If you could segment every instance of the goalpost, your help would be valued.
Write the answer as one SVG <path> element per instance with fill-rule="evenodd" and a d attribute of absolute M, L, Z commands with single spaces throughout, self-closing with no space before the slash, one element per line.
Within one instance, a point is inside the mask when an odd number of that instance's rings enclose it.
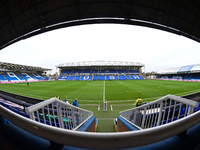
<path fill-rule="evenodd" d="M 167 76 L 163 76 L 159 79 L 166 79 L 167 81 L 168 77 Z"/>
<path fill-rule="evenodd" d="M 173 76 L 172 79 L 181 80 L 182 80 L 182 77 L 180 76 Z"/>

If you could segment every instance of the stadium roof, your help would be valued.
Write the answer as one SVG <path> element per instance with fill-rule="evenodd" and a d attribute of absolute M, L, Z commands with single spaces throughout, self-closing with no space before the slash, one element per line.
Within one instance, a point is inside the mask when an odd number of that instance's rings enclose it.
<path fill-rule="evenodd" d="M 181 67 L 176 67 L 174 68 L 169 68 L 161 70 L 156 73 L 160 74 L 172 74 L 177 73 L 180 68 Z"/>
<path fill-rule="evenodd" d="M 52 0 L 2 0 L 0 2 L 0 49 L 1 49 L 13 43 L 26 38 L 55 29 L 72 26 L 85 24 L 106 23 L 113 23 L 137 25 L 160 29 L 163 30 L 187 37 L 196 41 L 200 42 L 200 0 L 157 0 L 152 1 L 146 0 L 113 0 L 111 1 L 101 0 Z"/>
<path fill-rule="evenodd" d="M 32 70 L 39 71 L 49 71 L 53 69 L 50 69 L 44 68 L 31 66 L 23 65 L 15 64 L 3 62 L 0 62 L 0 68 L 8 69 L 12 69 L 15 70 L 13 69 L 20 70 L 30 70 L 34 71 Z"/>
<path fill-rule="evenodd" d="M 117 61 L 86 61 L 82 62 L 75 62 L 60 64 L 57 66 L 56 66 L 57 68 L 68 67 L 81 67 L 85 66 L 83 67 L 88 66 L 134 66 L 143 67 L 145 66 L 141 63 L 137 62 L 133 62 Z"/>
<path fill-rule="evenodd" d="M 191 72 L 200 72 L 200 64 L 196 64 L 198 65 L 194 65 L 194 66 L 191 70 Z"/>
<path fill-rule="evenodd" d="M 173 68 L 169 68 L 161 70 L 156 73 L 160 74 L 174 74 L 184 72 L 192 72 L 192 73 L 196 72 L 200 72 L 200 64 L 196 64 L 194 65 L 190 65 L 178 67 Z"/>

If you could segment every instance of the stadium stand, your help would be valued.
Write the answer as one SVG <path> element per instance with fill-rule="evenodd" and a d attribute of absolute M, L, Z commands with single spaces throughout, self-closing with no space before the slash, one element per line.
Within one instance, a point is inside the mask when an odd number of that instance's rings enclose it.
<path fill-rule="evenodd" d="M 54 115 L 54 114 L 56 114 L 57 110 L 56 109 L 54 113 L 51 112 L 52 116 L 51 114 L 50 116 L 45 114 L 45 118 L 44 115 L 44 111 L 43 113 L 35 112 L 34 113 L 35 116 L 34 119 L 39 122 L 53 126 L 58 127 L 62 126 L 61 125 L 61 124 L 58 119 L 59 119 L 58 116 Z M 18 114 L 28 118 L 32 118 L 25 112 L 25 107 L 23 107 L 15 103 L 11 102 L 7 100 L 5 100 L 2 98 L 0 98 L 0 105 L 4 106 L 5 107 Z M 72 123 L 73 117 L 71 117 L 72 114 L 71 109 L 69 109 L 65 110 L 70 112 L 64 112 L 67 113 L 69 118 L 65 117 L 61 117 L 63 118 L 64 127 L 65 129 L 69 129 L 71 130 L 74 125 Z M 50 114 L 50 110 L 51 111 L 54 111 L 53 109 L 50 109 L 48 110 Z M 44 108 L 45 111 L 48 111 L 46 110 L 48 109 Z"/>
<path fill-rule="evenodd" d="M 60 76 L 56 79 L 59 80 L 93 80 L 91 79 L 96 80 L 138 80 L 143 79 L 141 75 L 120 75 L 118 76 L 115 72 L 114 74 L 103 76 L 105 75 L 99 76 L 100 75 L 95 75 L 94 74 L 93 79 L 91 75 L 88 76 L 84 75 L 86 76 L 79 75 L 81 76 Z M 95 72 L 98 74 L 98 73 L 97 69 Z M 87 70 L 85 73 L 88 74 Z"/>
<path fill-rule="evenodd" d="M 143 65 L 141 63 L 137 63 L 137 66 L 135 63 L 131 62 L 115 62 L 109 61 L 111 62 L 101 61 L 92 61 L 90 62 L 77 62 L 64 64 L 60 64 L 60 68 L 59 66 L 57 66 L 60 70 L 60 77 L 57 78 L 57 80 L 65 80 L 67 79 L 63 76 L 71 76 L 66 80 L 78 80 L 77 77 L 74 76 L 80 76 L 79 80 L 139 80 L 144 78 L 141 76 L 142 72 L 141 73 Z"/>
<path fill-rule="evenodd" d="M 38 80 L 37 76 L 36 78 L 32 73 L 29 73 L 29 76 L 34 80 Z"/>
<path fill-rule="evenodd" d="M 20 81 L 20 78 L 13 72 L 4 72 L 5 76 L 8 81 Z"/>
<path fill-rule="evenodd" d="M 93 70 L 91 69 L 84 69 L 83 74 L 89 74 L 93 73 Z"/>
<path fill-rule="evenodd" d="M 1 82 L 5 82 L 8 81 L 1 73 L 0 75 L 0 80 Z"/>
<path fill-rule="evenodd" d="M 132 78 L 128 75 L 126 76 L 125 76 L 127 80 L 132 80 Z"/>
<path fill-rule="evenodd" d="M 131 80 L 131 77 L 127 75 L 128 76 L 123 76 L 119 75 L 119 79 L 122 80 Z"/>
<path fill-rule="evenodd" d="M 83 70 L 81 69 L 76 69 L 74 70 L 73 70 L 71 74 L 79 74 L 83 72 Z"/>
<path fill-rule="evenodd" d="M 200 136 L 200 121 L 199 117 L 200 103 L 171 95 L 168 95 L 160 99 L 133 109 L 121 112 L 116 122 L 117 131 L 128 135 L 130 136 L 118 137 L 108 132 L 104 138 L 107 142 L 102 146 L 95 144 L 96 148 L 107 149 L 106 146 L 107 146 L 114 141 L 119 138 L 121 142 L 116 143 L 111 147 L 115 149 L 121 143 L 125 148 L 128 144 L 131 150 L 142 149 L 140 150 L 152 149 L 156 150 L 165 148 L 175 150 L 180 149 L 191 149 L 195 150 L 199 145 L 199 141 L 193 139 L 198 139 Z M 75 128 L 73 121 L 77 122 L 76 117 L 73 117 L 71 105 L 62 102 L 56 99 L 50 99 L 40 103 L 46 103 L 40 105 L 40 107 L 32 105 L 30 108 L 25 108 L 19 105 L 0 98 L 0 114 L 2 115 L 0 125 L 2 129 L 0 135 L 10 140 L 6 140 L 12 143 L 17 139 L 9 137 L 16 135 L 20 139 L 18 144 L 13 147 L 24 149 L 32 149 L 43 147 L 42 149 L 48 149 L 52 146 L 55 147 L 51 149 L 60 149 L 65 150 L 69 149 L 76 150 L 77 148 L 66 145 L 73 139 L 64 140 L 60 140 L 66 133 L 66 137 L 69 136 L 65 130 L 71 130 Z M 43 108 L 44 111 L 35 111 L 33 110 L 42 108 L 44 104 L 45 107 L 47 103 L 51 104 L 54 100 L 60 103 L 60 105 L 65 104 L 66 108 L 62 106 L 64 112 L 61 112 L 67 114 L 64 118 L 63 115 L 58 116 L 45 114 L 46 111 L 52 111 L 51 106 L 46 109 Z M 74 131 L 70 133 L 72 138 L 76 131 L 89 132 L 95 131 L 96 118 L 92 116 L 78 128 Z M 47 128 L 50 135 L 44 139 L 52 140 L 51 135 L 56 137 L 55 139 L 60 139 L 59 141 L 63 141 L 61 145 L 52 141 L 50 142 L 45 142 L 43 138 L 30 134 L 29 130 L 34 132 L 33 133 L 42 132 Z M 78 137 L 80 144 L 82 141 L 80 138 L 88 136 L 88 134 L 76 134 L 76 140 Z M 162 110 L 159 114 L 159 105 L 155 105 L 160 101 L 164 101 Z M 26 136 L 28 144 L 19 144 Z M 27 132 L 19 127 L 26 126 L 28 123 L 30 128 L 26 128 Z M 34 143 L 38 147 L 30 147 L 30 143 Z M 137 135 L 133 132 L 123 132 L 126 131 L 137 131 Z M 102 140 L 102 136 L 99 135 L 95 137 L 98 138 Z M 35 112 L 33 117 L 29 110 Z M 83 115 L 85 111 L 87 110 L 80 109 Z M 138 134 L 144 138 L 137 138 Z M 160 141 L 160 134 L 164 135 Z M 31 119 L 35 120 L 34 122 L 28 121 Z M 63 128 L 62 133 L 60 132 L 60 128 Z M 81 150 L 86 150 L 83 148 L 78 148 Z M 144 108 L 147 109 L 144 114 Z M 23 123 L 17 123 L 18 120 Z M 94 138 L 90 137 L 92 142 Z M 93 148 L 86 144 L 92 150 Z M 136 139 L 131 142 L 132 138 Z M 4 118 L 4 114 L 8 119 Z M 43 123 L 43 127 L 39 125 Z M 135 146 L 139 143 L 139 147 Z M 8 111 L 7 109 L 11 110 L 12 112 Z M 33 130 L 39 128 L 40 130 Z M 22 116 L 24 117 L 19 117 L 18 115 Z M 43 134 L 37 134 L 41 136 Z M 106 137 L 109 136 L 109 139 Z M 124 144 L 125 140 L 126 144 Z M 165 117 L 158 117 L 163 116 Z"/>
<path fill-rule="evenodd" d="M 128 70 L 128 73 L 131 74 L 139 74 L 139 71 L 137 70 Z"/>
<path fill-rule="evenodd" d="M 23 81 L 24 79 L 19 75 L 17 74 L 19 73 L 15 73 L 18 78 Z"/>
<path fill-rule="evenodd" d="M 119 80 L 118 76 L 106 76 L 106 80 Z"/>
<path fill-rule="evenodd" d="M 72 74 L 72 71 L 74 70 L 70 69 L 69 70 L 65 70 L 61 72 L 64 74 Z"/>
<path fill-rule="evenodd" d="M 126 76 L 119 76 L 119 80 L 126 80 Z"/>
<path fill-rule="evenodd" d="M 70 76 L 68 79 L 69 80 L 76 80 L 72 76 L 80 76 L 79 80 L 86 80 L 84 76 L 87 76 L 87 80 L 130 80 L 135 79 L 133 80 L 143 79 L 142 75 L 141 77 L 142 72 L 142 68 L 144 65 L 140 63 L 127 62 L 109 61 L 91 61 L 86 62 L 75 62 L 71 63 L 61 64 L 57 66 L 60 70 L 60 77 L 56 79 L 61 80 L 62 78 L 62 80 L 66 79 L 62 76 Z M 132 75 L 136 78 L 132 78 L 131 76 Z"/>
<path fill-rule="evenodd" d="M 200 80 L 200 74 L 198 73 L 193 73 L 192 75 L 191 73 L 191 78 L 189 79 Z"/>
<path fill-rule="evenodd" d="M 71 76 L 66 80 L 73 80 L 75 76 Z"/>
<path fill-rule="evenodd" d="M 30 80 L 34 81 L 43 80 L 49 80 L 49 77 L 46 77 L 41 75 L 35 74 L 31 74 L 33 75 L 26 73 L 19 73 L 19 76 L 18 73 L 12 72 L 3 72 L 3 74 L 0 74 L 0 81 L 3 82 L 8 82 L 8 81 L 10 82 L 17 81 L 21 82 Z"/>
<path fill-rule="evenodd" d="M 80 76 L 71 76 L 66 80 L 79 80 Z"/>
<path fill-rule="evenodd" d="M 31 75 L 35 76 L 33 77 L 39 80 L 41 80 L 46 79 L 38 74 L 34 73 Z"/>
<path fill-rule="evenodd" d="M 104 74 L 105 72 L 105 70 L 94 70 L 94 75 L 96 73 L 100 74 Z"/>
<path fill-rule="evenodd" d="M 95 76 L 94 75 L 93 80 L 105 80 L 105 76 Z"/>
<path fill-rule="evenodd" d="M 135 76 L 139 79 L 143 79 L 141 75 L 137 75 Z"/>
<path fill-rule="evenodd" d="M 27 81 L 30 80 L 35 80 L 37 78 L 34 78 L 30 75 L 27 73 L 21 73 L 20 76 Z"/>
<path fill-rule="evenodd" d="M 92 76 L 81 76 L 80 80 L 92 80 Z"/>
<path fill-rule="evenodd" d="M 128 74 L 128 70 L 124 70 L 118 69 L 118 73 L 121 74 Z"/>
<path fill-rule="evenodd" d="M 47 76 L 43 76 L 44 80 L 49 80 L 51 79 Z"/>
<path fill-rule="evenodd" d="M 182 80 L 197 80 L 197 82 L 200 78 L 200 64 L 195 64 L 197 65 L 191 65 L 178 67 L 165 69 L 162 70 L 157 72 L 158 79 L 167 79 L 172 80 L 170 79 L 177 80 L 175 79 Z M 166 78 L 163 78 L 164 77 Z"/>
<path fill-rule="evenodd" d="M 133 75 L 131 75 L 131 77 L 133 80 L 138 79 Z"/>
<path fill-rule="evenodd" d="M 15 64 L 3 62 L 0 62 L 0 76 L 2 81 L 1 82 L 7 83 L 26 82 L 28 80 L 36 81 L 40 81 L 49 80 L 50 78 L 46 76 L 52 69 L 43 68 L 39 67 L 28 66 L 24 65 Z"/>
<path fill-rule="evenodd" d="M 110 69 L 105 71 L 107 72 L 105 73 L 112 74 L 117 74 L 117 70 L 115 69 Z"/>
<path fill-rule="evenodd" d="M 69 76 L 60 76 L 56 79 L 59 80 L 67 80 Z"/>

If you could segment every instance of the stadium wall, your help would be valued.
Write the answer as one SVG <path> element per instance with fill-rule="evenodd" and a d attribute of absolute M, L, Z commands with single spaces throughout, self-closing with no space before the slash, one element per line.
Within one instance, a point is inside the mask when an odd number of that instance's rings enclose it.
<path fill-rule="evenodd" d="M 190 80 L 180 79 L 182 80 L 176 79 L 162 79 L 158 78 L 155 80 L 166 80 L 179 81 L 185 81 L 196 82 L 200 82 L 200 80 Z"/>
<path fill-rule="evenodd" d="M 76 130 L 79 131 L 92 132 L 96 132 L 95 123 L 95 117 L 94 116 L 92 117 L 84 124 L 78 129 Z"/>
<path fill-rule="evenodd" d="M 0 84 L 13 83 L 18 83 L 27 82 L 27 81 L 7 81 L 5 82 L 0 82 Z M 45 81 L 49 81 L 47 80 L 32 80 L 28 81 L 28 82 L 36 82 Z"/>
<path fill-rule="evenodd" d="M 117 132 L 134 131 L 139 129 L 137 128 L 126 121 L 121 117 L 118 117 L 117 122 Z"/>

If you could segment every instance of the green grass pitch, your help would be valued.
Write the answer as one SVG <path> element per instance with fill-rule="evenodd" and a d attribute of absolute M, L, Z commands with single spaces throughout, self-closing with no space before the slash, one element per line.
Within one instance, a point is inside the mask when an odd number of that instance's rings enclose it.
<path fill-rule="evenodd" d="M 144 102 L 155 100 L 165 95 L 170 94 L 180 96 L 198 92 L 200 91 L 200 82 L 175 81 L 155 80 L 134 80 L 100 81 L 60 81 L 55 80 L 55 81 L 34 82 L 30 82 L 29 88 L 26 83 L 2 84 L 0 84 L 0 89 L 6 91 L 17 94 L 36 98 L 45 100 L 55 96 L 57 94 L 59 95 L 61 100 L 67 99 L 70 103 L 76 98 L 78 98 L 79 104 L 102 104 L 105 99 L 107 100 L 108 104 L 127 104 L 134 103 L 136 99 L 140 96 Z"/>
<path fill-rule="evenodd" d="M 79 106 L 84 109 L 92 111 L 94 115 L 98 120 L 97 132 L 115 132 L 113 120 L 119 116 L 119 112 L 125 110 L 135 107 L 134 103 L 136 99 L 140 96 L 143 100 L 143 102 L 153 101 L 168 94 L 176 95 L 177 96 L 181 96 L 190 94 L 195 93 L 200 91 L 200 82 L 175 81 L 155 80 L 136 80 L 98 81 L 54 81 L 30 82 L 29 88 L 26 83 L 0 84 L 0 89 L 9 92 L 30 97 L 46 100 L 53 97 L 57 94 L 59 95 L 61 100 L 67 99 L 71 104 L 75 98 L 78 98 Z M 107 112 L 103 111 L 103 101 L 106 99 L 108 103 Z"/>

